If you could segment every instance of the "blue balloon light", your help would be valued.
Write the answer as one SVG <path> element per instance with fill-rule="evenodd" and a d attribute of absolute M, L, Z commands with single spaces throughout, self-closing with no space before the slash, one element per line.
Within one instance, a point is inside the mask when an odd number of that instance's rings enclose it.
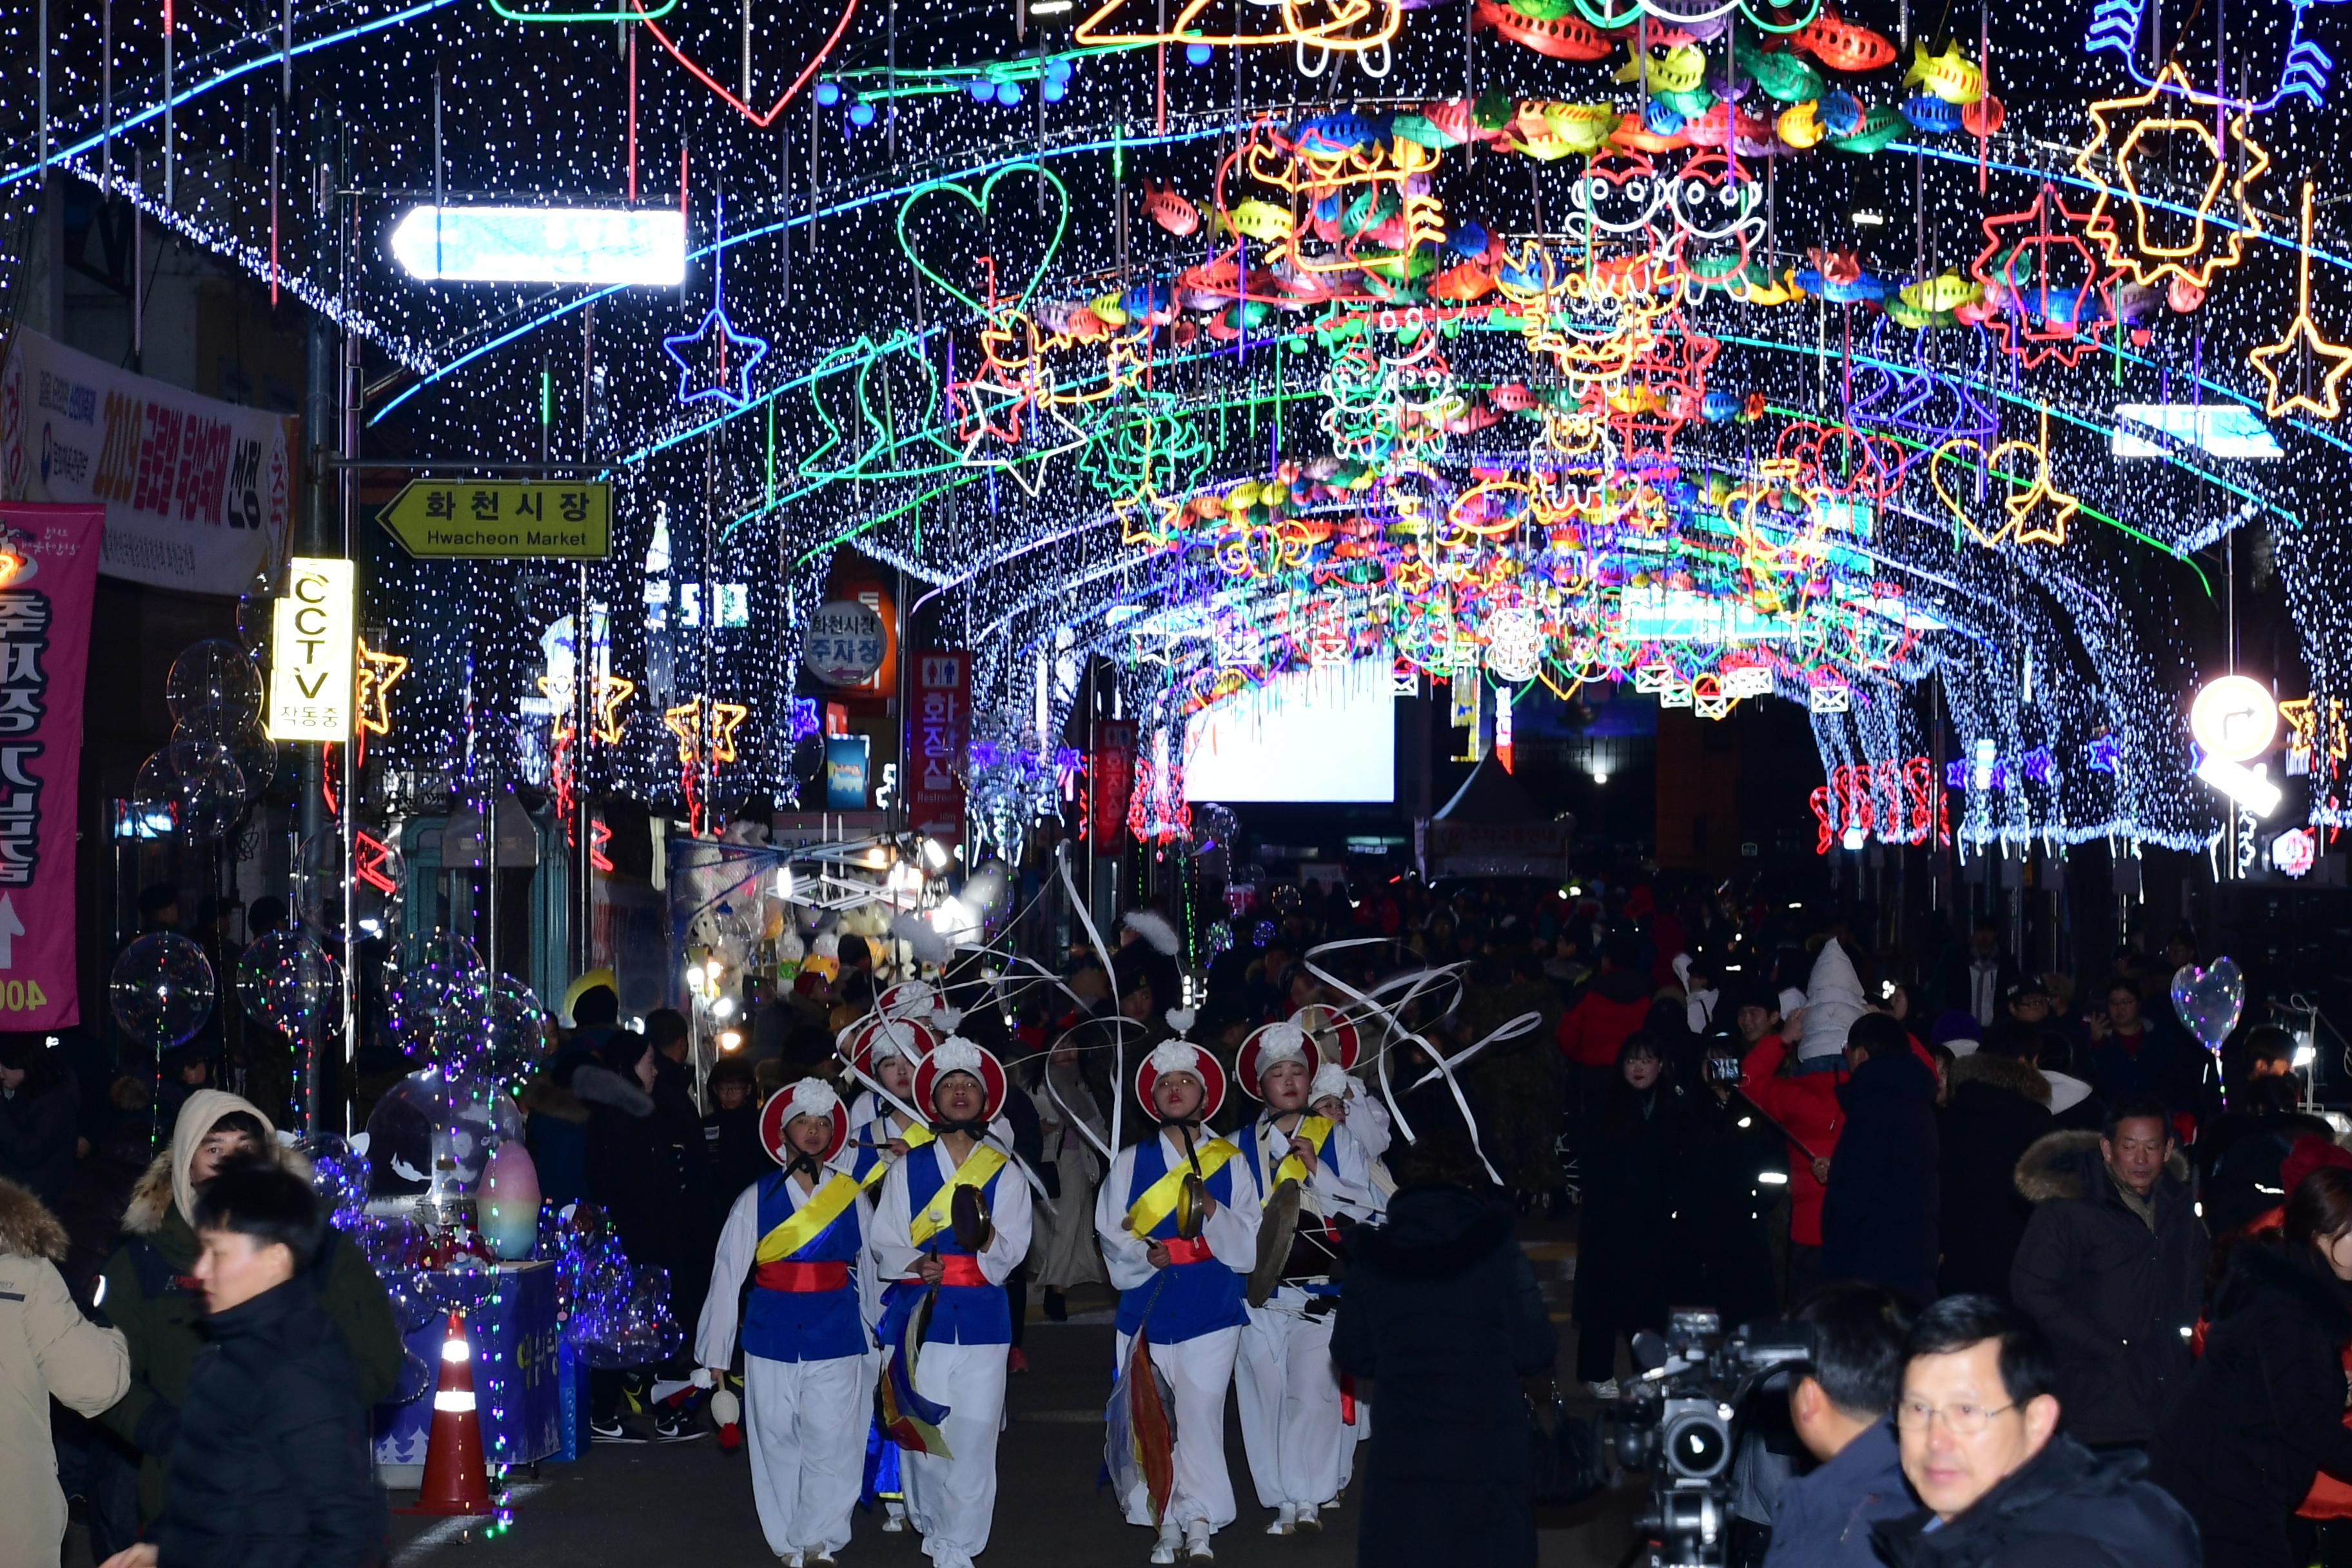
<path fill-rule="evenodd" d="M 1187 46 L 1185 52 L 1187 63 L 1195 67 L 1207 66 L 1213 56 L 1213 51 L 1209 44 L 1194 43 Z"/>
<path fill-rule="evenodd" d="M 983 77 L 975 77 L 967 85 L 966 89 L 969 97 L 978 104 L 987 104 L 995 98 L 995 85 Z"/>
<path fill-rule="evenodd" d="M 1018 83 L 1008 81 L 998 84 L 995 89 L 996 101 L 1003 107 L 1013 107 L 1022 103 L 1024 95 Z"/>
<path fill-rule="evenodd" d="M 819 105 L 829 107 L 838 102 L 841 93 L 839 84 L 830 81 L 824 81 L 817 84 L 815 90 L 815 100 Z"/>
<path fill-rule="evenodd" d="M 1059 102 L 1066 96 L 1067 87 L 1066 82 L 1049 78 L 1042 85 L 1041 90 L 1044 100 L 1048 102 Z"/>
<path fill-rule="evenodd" d="M 859 101 L 850 108 L 848 117 L 852 123 L 860 126 L 871 125 L 876 118 L 876 110 L 870 102 Z"/>

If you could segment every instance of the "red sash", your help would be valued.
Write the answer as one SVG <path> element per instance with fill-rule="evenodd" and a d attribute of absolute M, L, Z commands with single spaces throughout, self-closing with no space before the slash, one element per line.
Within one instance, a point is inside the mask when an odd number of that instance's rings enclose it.
<path fill-rule="evenodd" d="M 942 1254 L 939 1256 L 944 1270 L 940 1283 L 944 1286 L 977 1288 L 990 1287 L 992 1282 L 984 1276 L 978 1256 L 960 1254 Z M 909 1275 L 904 1282 L 920 1284 L 919 1277 Z"/>
<path fill-rule="evenodd" d="M 1160 1243 L 1169 1255 L 1171 1266 L 1181 1266 L 1213 1260 L 1213 1255 L 1207 1239 L 1200 1237 L 1189 1238 L 1177 1237 L 1163 1239 Z"/>
<path fill-rule="evenodd" d="M 777 1261 L 759 1265 L 753 1272 L 753 1282 L 758 1288 L 783 1292 L 801 1293 L 830 1291 L 845 1288 L 849 1282 L 848 1264 L 844 1261 L 804 1262 Z"/>

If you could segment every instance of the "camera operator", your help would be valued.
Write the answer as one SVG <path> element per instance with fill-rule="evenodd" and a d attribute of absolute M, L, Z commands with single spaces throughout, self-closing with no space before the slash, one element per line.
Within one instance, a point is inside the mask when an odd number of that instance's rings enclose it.
<path fill-rule="evenodd" d="M 2056 1365 L 2050 1343 L 2026 1315 L 1986 1296 L 1948 1296 L 1922 1312 L 1913 1325 L 1895 1417 L 1904 1473 L 1926 1508 L 1873 1528 L 1879 1556 L 1894 1568 L 2197 1568 L 2200 1558 L 2197 1527 L 2171 1495 L 2138 1477 L 2146 1463 L 2137 1453 L 2100 1458 L 2058 1428 L 2063 1412 L 2054 1393 Z"/>
<path fill-rule="evenodd" d="M 1784 1485 L 1773 1510 L 1770 1547 L 1763 1568 L 1875 1568 L 1871 1523 L 1910 1514 L 1916 1507 L 1905 1480 L 1890 1415 L 1901 1385 L 1908 1322 L 1895 1297 L 1885 1289 L 1848 1282 L 1826 1286 L 1800 1307 L 1794 1317 L 1811 1327 L 1813 1346 L 1810 1363 L 1787 1394 L 1790 1418 L 1799 1439 L 1819 1467 Z"/>

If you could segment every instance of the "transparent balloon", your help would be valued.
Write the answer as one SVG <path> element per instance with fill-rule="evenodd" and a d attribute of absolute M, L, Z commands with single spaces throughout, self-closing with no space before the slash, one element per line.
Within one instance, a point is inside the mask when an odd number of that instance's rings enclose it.
<path fill-rule="evenodd" d="M 424 1394 L 436 1385 L 438 1369 L 411 1348 L 404 1346 L 404 1358 L 391 1403 L 403 1405 L 422 1397 Z"/>
<path fill-rule="evenodd" d="M 247 1017 L 299 1043 L 315 1044 L 324 1039 L 341 1017 L 340 966 L 312 936 L 299 930 L 269 932 L 248 945 L 237 962 L 236 983 L 239 1001 Z"/>
<path fill-rule="evenodd" d="M 187 772 L 179 747 L 196 748 L 186 755 L 206 757 L 215 752 L 226 752 L 241 773 L 248 799 L 265 790 L 277 774 L 278 761 L 277 747 L 258 715 L 242 716 L 227 708 L 207 707 L 192 710 L 176 721 L 172 736 L 173 753 L 170 760 L 175 773 Z"/>
<path fill-rule="evenodd" d="M 215 973 L 204 950 L 193 941 L 173 932 L 153 932 L 135 940 L 118 956 L 110 976 L 110 1009 L 115 1021 L 131 1039 L 158 1055 L 194 1036 L 211 1015 L 216 995 Z"/>
<path fill-rule="evenodd" d="M 250 652 L 237 643 L 216 637 L 192 644 L 175 660 L 166 679 L 165 694 L 168 710 L 175 721 L 198 710 L 211 708 L 235 716 L 242 723 L 259 717 L 263 698 L 261 679 Z"/>
<path fill-rule="evenodd" d="M 484 999 L 479 1026 L 468 1033 L 474 1070 L 502 1081 L 514 1082 L 526 1076 L 538 1061 L 546 1041 L 550 1015 L 529 986 L 509 975 L 495 976 Z"/>
<path fill-rule="evenodd" d="M 429 1193 L 443 1196 L 472 1196 L 478 1193 L 489 1155 L 501 1140 L 522 1137 L 523 1116 L 512 1099 L 497 1086 L 473 1074 L 451 1074 L 431 1066 L 396 1081 L 379 1100 L 368 1121 L 368 1194 L 371 1201 L 423 1196 Z"/>
<path fill-rule="evenodd" d="M 339 1229 L 349 1229 L 358 1219 L 365 1199 L 365 1165 L 342 1136 L 330 1131 L 304 1136 L 294 1146 L 310 1164 L 311 1184 Z"/>
<path fill-rule="evenodd" d="M 389 964 L 386 989 L 386 1026 L 394 1040 L 411 1059 L 431 1060 L 451 1068 L 460 1068 L 474 1053 L 470 1042 L 485 1015 L 490 993 L 490 977 L 473 944 L 462 936 L 444 931 L 428 938 L 419 961 Z"/>
<path fill-rule="evenodd" d="M 340 829 L 331 826 L 305 840 L 297 855 L 292 887 L 294 907 L 301 921 L 328 944 L 340 944 L 351 934 L 362 941 L 389 935 L 397 925 L 404 880 L 404 859 L 388 835 L 382 837 L 363 824 L 357 828 L 350 910 L 355 931 L 347 932 L 343 847 Z"/>
<path fill-rule="evenodd" d="M 257 578 L 254 587 L 239 598 L 236 613 L 236 621 L 239 641 L 247 648 L 258 652 L 265 647 L 273 626 L 275 601 L 266 578 Z"/>
<path fill-rule="evenodd" d="M 226 749 L 169 743 L 143 762 L 135 781 L 132 797 L 134 812 L 149 823 L 169 822 L 172 831 L 194 843 L 216 838 L 235 826 L 245 808 L 247 796 L 245 778 Z"/>

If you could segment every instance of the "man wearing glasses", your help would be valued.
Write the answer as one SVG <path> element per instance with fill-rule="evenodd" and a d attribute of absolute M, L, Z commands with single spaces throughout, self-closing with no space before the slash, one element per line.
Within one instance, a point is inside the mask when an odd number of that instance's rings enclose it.
<path fill-rule="evenodd" d="M 1903 1472 L 1926 1509 L 1874 1526 L 1877 1552 L 1894 1568 L 2197 1568 L 2201 1553 L 2195 1525 L 2171 1496 L 2139 1478 L 2146 1460 L 2136 1453 L 2100 1457 L 2062 1432 L 2051 1346 L 2028 1318 L 1987 1296 L 1946 1297 L 1920 1315 L 1913 1325 L 1895 1421 Z"/>

